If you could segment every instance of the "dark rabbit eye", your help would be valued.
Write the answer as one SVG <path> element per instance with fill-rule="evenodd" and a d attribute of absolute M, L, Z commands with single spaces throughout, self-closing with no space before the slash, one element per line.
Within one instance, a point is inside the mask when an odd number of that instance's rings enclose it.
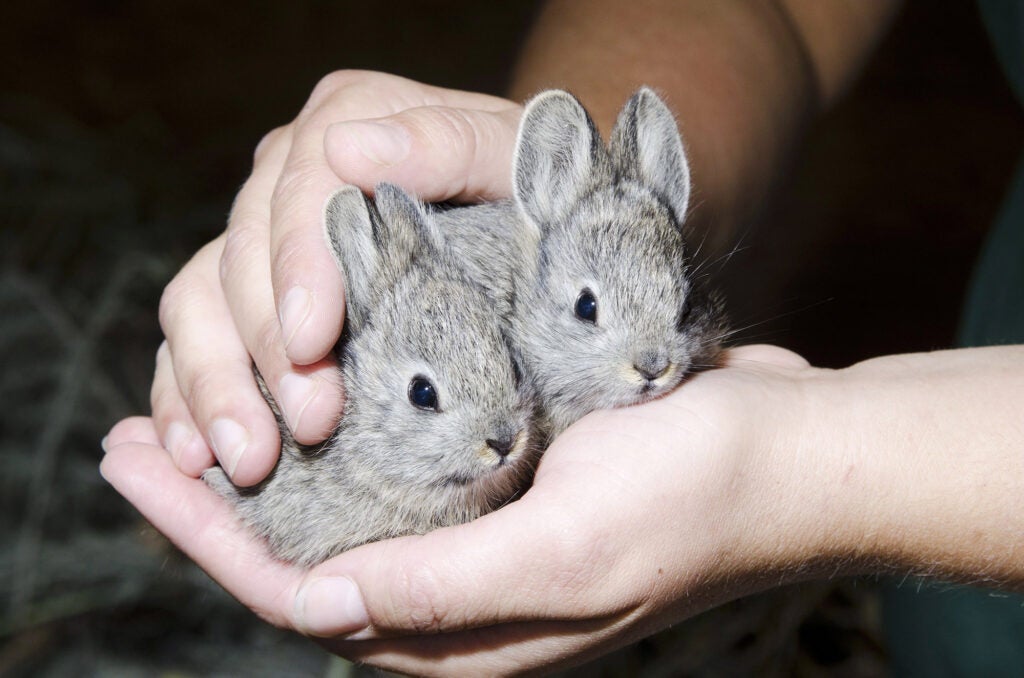
<path fill-rule="evenodd" d="M 596 324 L 597 314 L 597 300 L 590 290 L 584 289 L 580 294 L 575 303 L 575 314 L 577 318 L 589 323 Z"/>
<path fill-rule="evenodd" d="M 429 380 L 421 376 L 416 376 L 410 383 L 408 391 L 408 397 L 411 404 L 418 408 L 428 410 L 438 411 L 438 406 L 436 389 Z"/>
<path fill-rule="evenodd" d="M 685 327 L 686 323 L 691 315 L 692 305 L 689 298 L 684 300 L 684 301 L 678 317 L 676 327 L 678 331 L 682 331 Z"/>

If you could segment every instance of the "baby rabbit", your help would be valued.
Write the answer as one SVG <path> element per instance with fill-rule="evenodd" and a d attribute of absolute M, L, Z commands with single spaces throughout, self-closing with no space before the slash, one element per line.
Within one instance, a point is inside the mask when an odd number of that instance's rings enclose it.
<path fill-rule="evenodd" d="M 682 229 L 691 190 L 689 168 L 674 117 L 654 91 L 643 87 L 627 102 L 616 123 L 610 145 L 606 148 L 589 115 L 570 93 L 554 90 L 541 93 L 527 104 L 519 130 L 513 170 L 513 201 L 438 212 L 437 226 L 472 276 L 487 287 L 510 328 L 525 371 L 534 382 L 552 437 L 591 410 L 641 403 L 671 391 L 690 370 L 713 366 L 726 328 L 719 297 L 705 289 L 696 274 Z"/>
<path fill-rule="evenodd" d="M 344 275 L 347 299 L 345 331 L 337 348 L 347 392 L 343 415 L 333 435 L 320 447 L 303 447 L 294 441 L 261 379 L 259 384 L 279 421 L 282 439 L 281 457 L 270 477 L 254 488 L 236 488 L 220 468 L 209 469 L 202 478 L 233 505 L 247 524 L 266 539 L 277 557 L 309 566 L 363 543 L 468 521 L 507 502 L 528 485 L 539 454 L 533 431 L 534 396 L 520 377 L 488 296 L 461 273 L 459 263 L 438 243 L 423 207 L 393 186 L 378 186 L 375 206 L 352 186 L 338 191 L 326 205 L 326 237 Z"/>

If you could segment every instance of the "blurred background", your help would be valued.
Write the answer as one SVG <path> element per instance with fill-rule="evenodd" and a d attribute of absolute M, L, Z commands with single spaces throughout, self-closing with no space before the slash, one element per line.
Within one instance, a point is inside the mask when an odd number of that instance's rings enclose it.
<path fill-rule="evenodd" d="M 263 133 L 292 119 L 321 75 L 342 67 L 385 70 L 442 86 L 501 93 L 538 3 L 422 2 L 161 2 L 156 0 L 45 2 L 5 4 L 0 11 L 0 553 L 0 675 L 271 675 L 326 676 L 368 672 L 328 658 L 315 644 L 260 623 L 161 538 L 98 476 L 99 440 L 119 417 L 148 411 L 148 388 L 160 335 L 155 311 L 162 288 L 193 251 L 223 229 L 232 198 L 250 170 L 252 152 Z M 995 213 L 1024 141 L 1023 120 L 995 61 L 973 3 L 910 0 L 858 84 L 845 100 L 810 130 L 773 199 L 718 275 L 743 340 L 766 340 L 796 349 L 818 365 L 841 366 L 878 354 L 951 346 L 964 290 L 979 244 Z M 887 657 L 878 629 L 876 582 L 862 579 L 815 583 L 745 599 L 700 616 L 580 670 L 579 676 L 884 675 Z"/>

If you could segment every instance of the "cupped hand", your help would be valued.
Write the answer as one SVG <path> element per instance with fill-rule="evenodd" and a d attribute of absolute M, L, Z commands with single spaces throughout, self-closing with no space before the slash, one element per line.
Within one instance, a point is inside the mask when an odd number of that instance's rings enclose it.
<path fill-rule="evenodd" d="M 728 599 L 810 573 L 800 566 L 816 547 L 803 531 L 809 521 L 788 452 L 783 430 L 801 419 L 801 384 L 818 371 L 794 354 L 773 347 L 753 346 L 730 350 L 725 368 L 698 374 L 669 396 L 641 406 L 591 413 L 560 436 L 545 454 L 531 489 L 521 499 L 469 524 L 362 546 L 307 571 L 277 562 L 236 520 L 229 507 L 200 481 L 180 474 L 160 444 L 149 419 L 123 421 L 109 434 L 102 474 L 152 522 L 230 592 L 269 622 L 320 637 L 327 648 L 347 657 L 404 672 L 443 675 L 503 674 L 582 662 Z"/>
<path fill-rule="evenodd" d="M 340 333 L 344 315 L 342 276 L 323 242 L 321 212 L 328 195 L 345 182 L 369 192 L 382 180 L 396 183 L 427 201 L 492 199 L 509 194 L 511 157 L 521 106 L 497 97 L 438 88 L 378 72 L 340 71 L 323 78 L 294 122 L 268 133 L 256 148 L 253 170 L 235 200 L 225 233 L 204 247 L 168 285 L 161 300 L 160 319 L 166 340 L 159 350 L 151 398 L 155 432 L 180 470 L 195 477 L 217 460 L 240 486 L 262 481 L 276 461 L 280 445 L 276 423 L 254 382 L 251 365 L 257 365 L 298 441 L 309 444 L 325 439 L 342 411 L 343 389 L 330 352 Z"/>

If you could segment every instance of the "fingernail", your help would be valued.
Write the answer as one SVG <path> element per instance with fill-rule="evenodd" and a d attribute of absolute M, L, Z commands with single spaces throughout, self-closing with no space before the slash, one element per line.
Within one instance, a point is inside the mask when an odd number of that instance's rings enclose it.
<path fill-rule="evenodd" d="M 193 433 L 188 427 L 180 422 L 175 421 L 170 424 L 165 435 L 164 442 L 164 446 L 171 455 L 176 465 L 179 465 L 182 450 L 191 440 Z"/>
<path fill-rule="evenodd" d="M 312 305 L 312 298 L 308 290 L 300 286 L 296 286 L 291 288 L 285 296 L 280 308 L 280 314 L 279 319 L 281 323 L 285 346 L 287 348 L 308 316 Z"/>
<path fill-rule="evenodd" d="M 108 436 L 104 436 L 101 441 L 101 447 L 105 454 L 109 452 L 108 445 Z"/>
<path fill-rule="evenodd" d="M 313 580 L 302 587 L 295 598 L 295 612 L 296 622 L 299 629 L 307 634 L 324 637 L 350 634 L 367 627 L 369 623 L 369 617 L 357 585 L 348 577 L 324 577 Z"/>
<path fill-rule="evenodd" d="M 293 434 L 297 430 L 305 409 L 317 394 L 320 385 L 319 380 L 294 373 L 286 373 L 279 382 L 279 392 L 281 404 L 285 418 Z"/>
<path fill-rule="evenodd" d="M 233 477 L 236 469 L 249 441 L 249 435 L 247 430 L 235 421 L 225 418 L 220 418 L 213 422 L 210 429 L 211 441 L 216 455 L 222 464 L 226 464 L 226 470 L 229 476 Z"/>
<path fill-rule="evenodd" d="M 392 125 L 370 122 L 358 121 L 342 123 L 345 134 L 351 138 L 356 146 L 365 157 L 379 165 L 391 166 L 400 162 L 406 158 L 411 150 L 412 140 L 408 132 L 403 128 Z"/>

